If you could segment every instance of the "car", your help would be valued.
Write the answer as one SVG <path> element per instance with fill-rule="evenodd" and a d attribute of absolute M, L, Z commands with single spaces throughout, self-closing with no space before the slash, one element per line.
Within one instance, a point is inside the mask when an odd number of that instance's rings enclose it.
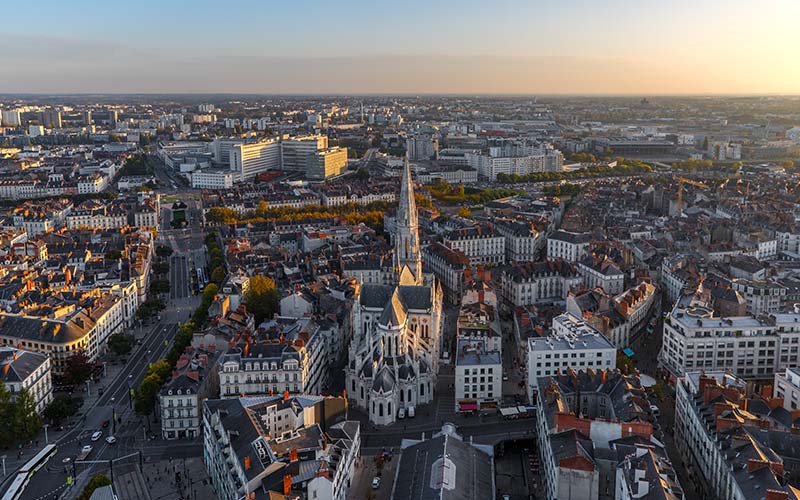
<path fill-rule="evenodd" d="M 376 490 L 380 487 L 381 482 L 381 478 L 379 477 L 374 477 L 372 481 L 372 487 L 375 491 Z"/>
<path fill-rule="evenodd" d="M 508 381 L 509 379 L 507 373 L 503 373 L 502 378 L 503 381 Z"/>
<path fill-rule="evenodd" d="M 410 418 L 414 418 L 415 416 L 415 407 L 413 406 L 409 406 L 407 410 L 408 412 L 408 417 Z"/>
<path fill-rule="evenodd" d="M 82 447 L 81 452 L 82 453 L 86 453 L 86 454 L 90 453 L 93 449 L 94 448 L 90 445 L 86 445 Z"/>
<path fill-rule="evenodd" d="M 105 440 L 108 444 L 115 444 L 117 440 L 116 439 L 114 436 L 107 436 Z"/>
<path fill-rule="evenodd" d="M 398 411 L 398 418 L 400 419 L 404 419 L 405 417 L 405 410 L 404 408 L 400 408 Z"/>
<path fill-rule="evenodd" d="M 650 409 L 653 415 L 657 417 L 660 415 L 660 410 L 658 406 L 654 405 L 650 405 Z"/>
<path fill-rule="evenodd" d="M 102 436 L 102 432 L 100 431 L 95 431 L 91 436 L 91 441 L 98 441 Z"/>

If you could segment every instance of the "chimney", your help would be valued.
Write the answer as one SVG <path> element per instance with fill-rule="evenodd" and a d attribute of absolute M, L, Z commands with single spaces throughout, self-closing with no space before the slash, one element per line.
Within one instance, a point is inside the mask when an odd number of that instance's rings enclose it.
<path fill-rule="evenodd" d="M 289 397 L 289 391 L 287 390 L 285 390 L 283 394 L 283 397 L 284 401 L 288 401 Z"/>
<path fill-rule="evenodd" d="M 780 490 L 772 489 L 766 489 L 766 495 L 765 500 L 788 500 L 788 492 Z"/>
<path fill-rule="evenodd" d="M 296 448 L 292 448 L 290 452 L 290 460 L 291 462 L 295 462 L 299 460 L 298 452 Z"/>
<path fill-rule="evenodd" d="M 283 487 L 284 495 L 289 495 L 291 491 L 292 479 L 291 475 L 289 474 L 285 474 L 284 476 L 283 483 Z"/>
<path fill-rule="evenodd" d="M 748 473 L 751 473 L 761 469 L 762 468 L 767 466 L 768 462 L 752 458 L 747 460 L 747 469 Z"/>
<path fill-rule="evenodd" d="M 248 455 L 244 457 L 244 465 L 245 471 L 249 471 L 251 467 L 251 460 L 249 455 Z"/>

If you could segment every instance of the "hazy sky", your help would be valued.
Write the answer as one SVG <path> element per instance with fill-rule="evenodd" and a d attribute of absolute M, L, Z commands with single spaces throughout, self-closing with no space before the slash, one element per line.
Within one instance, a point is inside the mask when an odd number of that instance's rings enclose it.
<path fill-rule="evenodd" d="M 800 93 L 800 0 L 619 0 L 347 1 L 141 0 L 135 1 L 39 0 L 4 2 L 0 9 L 0 91 L 45 93 L 92 92 L 403 93 L 520 93 L 529 94 Z"/>

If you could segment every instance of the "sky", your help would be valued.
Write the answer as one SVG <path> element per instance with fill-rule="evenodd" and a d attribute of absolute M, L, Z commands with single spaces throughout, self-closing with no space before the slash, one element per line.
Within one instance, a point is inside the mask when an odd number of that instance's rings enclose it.
<path fill-rule="evenodd" d="M 0 8 L 0 93 L 228 93 L 313 94 L 800 94 L 800 0 L 459 0 L 351 1 L 147 0 L 3 1 Z"/>

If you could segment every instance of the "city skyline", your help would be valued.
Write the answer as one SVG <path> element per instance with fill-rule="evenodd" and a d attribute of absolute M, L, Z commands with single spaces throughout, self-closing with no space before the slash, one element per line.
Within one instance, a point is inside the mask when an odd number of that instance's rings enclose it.
<path fill-rule="evenodd" d="M 319 2 L 301 7 L 282 4 L 265 6 L 248 1 L 227 7 L 207 2 L 188 4 L 178 2 L 152 9 L 153 3 L 111 5 L 90 1 L 67 5 L 46 1 L 31 5 L 9 5 L 6 18 L 19 20 L 2 28 L 7 71 L 0 77 L 0 93 L 219 93 L 286 94 L 555 94 L 627 95 L 790 94 L 800 93 L 800 65 L 791 64 L 790 48 L 799 38 L 790 23 L 800 12 L 798 3 L 777 0 L 767 9 L 750 2 L 677 2 L 666 8 L 657 3 L 616 1 L 596 6 L 571 1 L 556 6 L 539 3 L 508 1 L 490 7 L 477 1 L 428 5 L 415 1 L 396 7 L 352 1 L 333 9 Z"/>

